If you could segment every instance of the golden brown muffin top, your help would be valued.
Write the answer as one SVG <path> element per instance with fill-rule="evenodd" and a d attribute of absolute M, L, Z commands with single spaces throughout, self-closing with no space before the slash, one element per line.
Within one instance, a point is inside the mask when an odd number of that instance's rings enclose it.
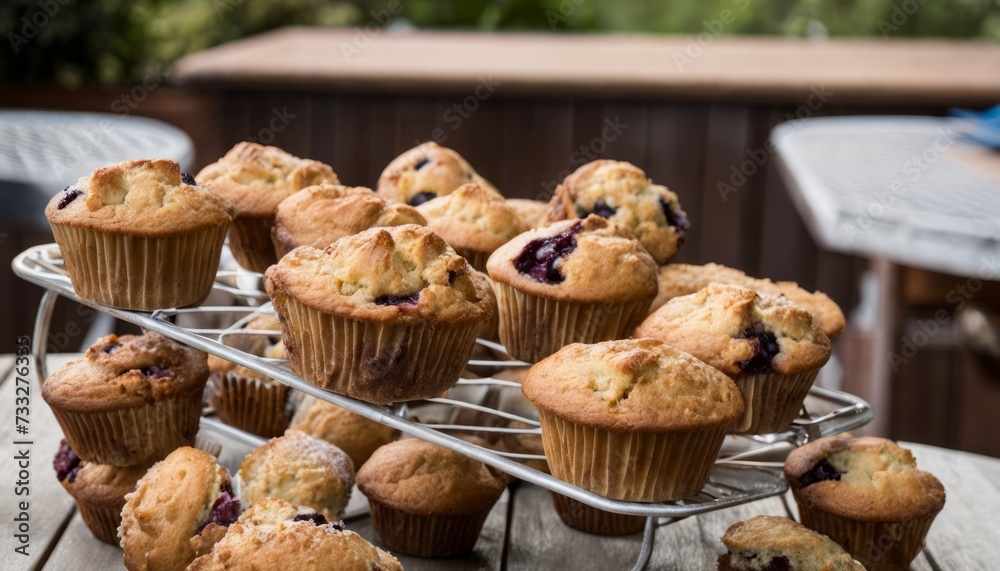
<path fill-rule="evenodd" d="M 732 525 L 721 538 L 729 552 L 720 558 L 720 570 L 748 571 L 765 569 L 774 559 L 784 559 L 784 568 L 796 570 L 831 571 L 864 571 L 864 566 L 852 558 L 842 547 L 825 535 L 816 532 L 785 517 L 762 515 Z"/>
<path fill-rule="evenodd" d="M 529 199 L 509 198 L 505 201 L 517 213 L 526 229 L 532 229 L 540 226 L 545 213 L 548 207 L 548 203 L 543 201 Z"/>
<path fill-rule="evenodd" d="M 267 498 L 253 506 L 243 514 L 211 552 L 194 561 L 187 571 L 282 571 L 299 570 L 322 571 L 402 571 L 402 565 L 388 553 L 372 545 L 355 533 L 342 529 L 342 524 L 318 520 L 315 515 L 276 498 Z"/>
<path fill-rule="evenodd" d="M 714 283 L 692 294 L 674 298 L 648 317 L 636 330 L 636 336 L 658 339 L 692 355 L 729 375 L 777 372 L 783 374 L 795 374 L 820 368 L 830 358 L 830 341 L 809 312 L 782 297 L 760 294 L 753 290 L 737 286 Z"/>
<path fill-rule="evenodd" d="M 690 294 L 706 287 L 709 283 L 716 282 L 742 286 L 770 295 L 783 295 L 791 301 L 811 312 L 816 318 L 826 334 L 832 340 L 842 332 L 846 325 L 845 317 L 839 306 L 822 291 L 811 292 L 801 287 L 797 283 L 785 281 L 774 282 L 769 279 L 759 279 L 748 276 L 742 271 L 713 263 L 703 265 L 669 264 L 661 267 L 659 271 L 659 292 L 650 309 L 654 311 L 672 298 Z"/>
<path fill-rule="evenodd" d="M 139 481 L 135 491 L 127 495 L 118 534 L 124 553 L 125 565 L 129 570 L 184 569 L 196 556 L 194 539 L 204 530 L 219 525 L 212 521 L 235 520 L 239 512 L 239 502 L 232 499 L 232 490 L 228 472 L 208 453 L 189 447 L 182 447 L 173 451 L 163 460 L 155 464 Z"/>
<path fill-rule="evenodd" d="M 312 436 L 326 441 L 338 447 L 350 456 L 355 467 L 360 468 L 377 448 L 397 439 L 400 434 L 398 430 L 368 419 L 337 406 L 310 396 L 305 396 L 299 404 L 290 424 L 290 429 L 300 430 Z"/>
<path fill-rule="evenodd" d="M 875 437 L 856 437 L 846 434 L 823 438 L 799 447 L 790 454 L 786 461 L 784 471 L 789 484 L 799 497 L 814 507 L 842 517 L 864 521 L 888 522 L 927 517 L 938 513 L 945 504 L 945 490 L 940 481 L 931 474 L 917 469 L 915 459 L 910 451 L 887 439 Z"/>
<path fill-rule="evenodd" d="M 592 213 L 631 229 L 659 265 L 667 263 L 678 251 L 689 225 L 686 214 L 681 208 L 676 194 L 664 186 L 653 184 L 644 171 L 628 162 L 608 160 L 596 160 L 583 165 L 564 179 L 558 187 L 541 224 L 570 219 L 583 218 Z"/>
<path fill-rule="evenodd" d="M 416 208 L 428 221 L 427 225 L 458 251 L 465 250 L 490 254 L 502 245 L 527 229 L 516 211 L 510 207 L 502 196 L 493 189 L 476 183 L 467 183 L 457 188 L 450 194 L 433 199 L 420 205 Z"/>
<path fill-rule="evenodd" d="M 618 432 L 688 432 L 717 428 L 732 423 L 742 415 L 744 408 L 742 396 L 734 382 L 727 376 L 691 356 L 654 339 L 629 339 L 590 344 L 575 343 L 567 346 L 531 367 L 522 382 L 522 392 L 536 407 L 568 421 Z"/>
<path fill-rule="evenodd" d="M 276 208 L 275 239 L 288 250 L 301 245 L 308 245 L 318 248 L 324 248 L 341 238 L 375 227 L 399 226 L 406 224 L 426 225 L 426 219 L 412 207 L 404 204 L 392 203 L 365 187 L 351 187 L 339 185 L 318 185 L 301 190 L 282 201 Z"/>
<path fill-rule="evenodd" d="M 587 303 L 626 302 L 652 298 L 656 293 L 656 265 L 652 258 L 629 230 L 600 217 L 591 215 L 582 220 L 567 220 L 521 234 L 497 249 L 486 263 L 491 279 L 513 286 L 519 290 L 553 299 Z"/>
<path fill-rule="evenodd" d="M 489 509 L 500 497 L 508 482 L 506 475 L 462 454 L 422 440 L 411 438 L 390 443 L 378 449 L 358 473 L 357 487 L 368 498 L 394 509 L 417 515 L 472 515 Z"/>
<path fill-rule="evenodd" d="M 210 191 L 225 197 L 235 206 L 236 216 L 257 217 L 271 217 L 278 204 L 293 193 L 308 186 L 339 183 L 337 176 L 329 165 L 315 160 L 299 158 L 279 148 L 241 141 L 216 162 L 208 165 L 197 174 L 196 181 Z"/>
<path fill-rule="evenodd" d="M 125 502 L 125 495 L 133 491 L 139 479 L 145 475 L 150 465 L 126 467 L 118 467 L 88 462 L 77 457 L 68 444 L 63 439 L 53 463 L 57 477 L 63 486 L 75 499 L 97 507 L 112 508 L 120 511 Z"/>
<path fill-rule="evenodd" d="M 120 233 L 141 237 L 161 237 L 193 232 L 209 228 L 228 226 L 233 218 L 233 207 L 227 200 L 193 184 L 193 178 L 185 184 L 178 163 L 164 159 L 154 160 L 142 159 L 119 163 L 112 166 L 95 170 L 52 198 L 45 209 L 45 215 L 49 222 L 105 232 Z"/>
<path fill-rule="evenodd" d="M 460 154 L 453 150 L 429 141 L 412 148 L 395 158 L 380 175 L 377 185 L 377 192 L 389 200 L 416 206 L 434 198 L 449 194 L 462 185 L 473 181 L 492 190 L 497 190 L 489 182 L 482 178 Z"/>
<path fill-rule="evenodd" d="M 282 437 L 273 438 L 247 455 L 241 465 L 237 475 L 240 498 L 247 505 L 251 505 L 267 497 L 276 497 L 297 505 L 307 506 L 322 514 L 331 521 L 339 519 L 349 499 L 354 482 L 355 469 L 350 457 L 339 448 L 325 441 L 313 437 L 301 431 L 289 429 Z"/>
<path fill-rule="evenodd" d="M 494 312 L 495 297 L 485 276 L 473 270 L 469 264 L 430 229 L 415 224 L 388 228 L 376 228 L 343 238 L 323 250 L 305 246 L 297 248 L 285 256 L 265 273 L 265 286 L 273 302 L 278 296 L 290 296 L 317 310 L 354 319 L 404 324 L 424 322 L 466 325 L 488 321 Z"/>
<path fill-rule="evenodd" d="M 83 358 L 70 362 L 51 375 L 42 386 L 42 398 L 52 406 L 72 412 L 96 412 L 138 407 L 160 399 L 203 389 L 209 374 L 205 353 L 182 345 L 153 332 L 148 332 L 142 335 L 104 336 L 88 349 Z"/>

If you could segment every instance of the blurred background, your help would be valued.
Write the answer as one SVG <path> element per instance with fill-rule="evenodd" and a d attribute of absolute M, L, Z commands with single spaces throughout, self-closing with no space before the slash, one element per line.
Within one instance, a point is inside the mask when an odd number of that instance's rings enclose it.
<path fill-rule="evenodd" d="M 177 147 L 177 159 L 194 173 L 243 139 L 274 145 L 331 164 L 345 184 L 373 186 L 383 167 L 400 152 L 430 138 L 459 151 L 506 195 L 547 200 L 561 177 L 593 157 L 629 160 L 678 193 L 693 226 L 676 262 L 728 264 L 752 275 L 795 282 L 828 292 L 849 316 L 849 331 L 835 342 L 836 364 L 823 381 L 870 399 L 878 415 L 871 431 L 897 438 L 1000 456 L 1000 367 L 997 366 L 998 270 L 984 261 L 1000 252 L 1000 167 L 988 135 L 970 143 L 965 134 L 962 160 L 930 161 L 895 218 L 878 214 L 868 225 L 896 238 L 858 242 L 824 231 L 824 215 L 856 217 L 859 225 L 885 189 L 861 184 L 896 178 L 915 140 L 904 131 L 887 132 L 879 116 L 946 118 L 956 107 L 978 112 L 1000 103 L 1000 0 L 8 0 L 0 5 L 0 109 L 103 113 L 128 124 L 147 116 L 180 129 L 160 134 Z M 28 246 L 53 241 L 39 209 L 64 183 L 0 162 L 6 204 L 18 205 L 1 213 L 0 257 L 5 264 Z M 15 335 L 30 332 L 41 291 L 6 272 L 0 277 L 0 331 L 12 350 Z M 60 301 L 48 342 L 51 351 L 77 351 L 95 323 L 95 312 Z M 925 223 L 957 204 L 979 215 L 980 235 L 929 234 Z M 773 129 L 794 119 L 869 118 L 832 137 L 804 142 L 813 127 L 786 129 L 783 150 Z M 831 175 L 818 178 L 834 198 L 853 192 L 855 203 L 817 202 L 786 150 L 798 150 L 802 164 Z M 30 137 L 0 123 L 6 152 L 23 155 Z M 118 128 L 115 145 L 176 149 Z M 954 213 L 938 226 L 964 226 Z M 90 171 L 57 173 L 70 181 Z"/>

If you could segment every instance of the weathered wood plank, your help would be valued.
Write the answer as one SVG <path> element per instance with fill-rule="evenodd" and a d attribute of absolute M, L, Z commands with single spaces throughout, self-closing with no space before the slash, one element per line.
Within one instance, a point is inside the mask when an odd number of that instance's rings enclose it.
<path fill-rule="evenodd" d="M 96 539 L 83 521 L 80 515 L 75 513 L 44 566 L 45 571 L 61 571 L 71 569 L 90 569 L 108 571 L 124 569 L 123 552 L 119 547 L 107 544 Z"/>

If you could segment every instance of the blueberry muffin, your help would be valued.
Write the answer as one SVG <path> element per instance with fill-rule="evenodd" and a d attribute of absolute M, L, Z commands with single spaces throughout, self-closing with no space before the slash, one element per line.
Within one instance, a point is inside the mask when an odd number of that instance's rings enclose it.
<path fill-rule="evenodd" d="M 457 252 L 468 260 L 476 270 L 485 272 L 487 259 L 492 252 L 527 229 L 514 209 L 510 207 L 501 195 L 494 190 L 476 183 L 468 183 L 459 187 L 449 194 L 423 203 L 416 208 L 428 221 L 427 225 L 446 241 Z"/>
<path fill-rule="evenodd" d="M 765 434 L 785 429 L 798 417 L 802 404 L 820 369 L 828 360 L 831 352 L 829 340 L 810 313 L 784 298 L 761 294 L 743 287 L 713 283 L 693 294 L 674 298 L 648 317 L 634 332 L 637 337 L 655 338 L 690 354 L 730 376 L 741 390 L 746 407 L 743 417 L 731 429 L 734 433 Z"/>
<path fill-rule="evenodd" d="M 276 208 L 273 240 L 276 252 L 279 258 L 298 246 L 307 245 L 322 249 L 339 239 L 371 228 L 412 224 L 425 225 L 427 220 L 410 205 L 390 202 L 370 189 L 363 187 L 350 187 L 338 185 L 320 185 L 304 189 L 283 200 Z"/>
<path fill-rule="evenodd" d="M 517 213 L 526 229 L 532 229 L 541 226 L 548 206 L 547 202 L 537 200 L 516 198 L 509 198 L 505 201 Z"/>
<path fill-rule="evenodd" d="M 246 506 L 252 505 L 267 497 L 276 497 L 295 505 L 308 506 L 332 521 L 340 518 L 349 499 L 354 482 L 355 469 L 350 457 L 336 446 L 297 430 L 287 430 L 283 436 L 272 439 L 246 456 L 237 474 L 239 496 Z"/>
<path fill-rule="evenodd" d="M 608 219 L 633 231 L 658 264 L 665 264 L 677 253 L 689 228 L 687 216 L 681 208 L 676 195 L 664 186 L 654 184 L 641 169 L 627 162 L 607 160 L 596 160 L 582 166 L 565 178 L 557 188 L 542 222 L 543 225 L 562 220 L 584 218 L 592 214 Z"/>
<path fill-rule="evenodd" d="M 199 424 L 202 396 L 209 374 L 205 354 L 172 341 L 153 332 L 142 335 L 104 336 L 89 348 L 84 357 L 69 363 L 51 375 L 42 386 L 42 397 L 50 406 L 65 435 L 67 441 L 76 454 L 89 462 L 123 467 L 145 465 L 162 458 L 176 447 L 193 445 Z"/>
<path fill-rule="evenodd" d="M 415 206 L 437 197 L 449 194 L 462 185 L 473 182 L 492 190 L 497 190 L 490 183 L 481 177 L 463 157 L 453 150 L 428 141 L 401 154 L 390 163 L 380 175 L 377 185 L 377 192 L 388 200 Z"/>
<path fill-rule="evenodd" d="M 229 247 L 238 264 L 248 270 L 261 273 L 277 261 L 271 234 L 275 221 L 275 209 L 281 201 L 303 188 L 321 184 L 336 184 L 340 181 L 330 166 L 318 161 L 296 157 L 278 148 L 249 142 L 240 142 L 223 157 L 201 170 L 196 177 L 197 182 L 210 191 L 226 198 L 234 205 L 236 215 L 229 233 Z"/>
<path fill-rule="evenodd" d="M 134 490 L 139 479 L 145 475 L 148 466 L 136 466 L 123 468 L 86 462 L 78 457 L 64 439 L 52 463 L 57 478 L 67 492 L 71 495 L 84 522 L 93 535 L 101 541 L 118 546 L 117 530 L 121 522 L 121 511 L 125 504 L 125 496 Z"/>
<path fill-rule="evenodd" d="M 763 570 L 780 571 L 864 571 L 865 567 L 855 560 L 836 543 L 829 538 L 787 518 L 774 516 L 761 515 L 746 521 L 734 523 L 721 538 L 728 551 L 719 558 L 718 571 L 759 571 Z"/>
<path fill-rule="evenodd" d="M 730 425 L 743 414 L 743 400 L 737 387 L 726 375 L 689 355 L 653 339 L 630 339 L 592 344 L 572 344 L 533 366 L 522 381 L 523 394 L 538 410 L 546 459 L 554 477 L 610 499 L 644 502 L 663 502 L 697 495 L 708 478 Z"/>
<path fill-rule="evenodd" d="M 800 518 L 803 524 L 830 537 L 850 553 L 869 570 L 882 571 L 906 569 L 920 551 L 933 520 L 945 505 L 945 490 L 940 481 L 931 474 L 917 469 L 916 461 L 910 451 L 884 438 L 838 435 L 817 440 L 794 450 L 786 460 L 784 472 L 799 508 Z"/>
<path fill-rule="evenodd" d="M 494 313 L 495 297 L 486 277 L 476 271 L 429 228 L 415 225 L 372 229 L 341 239 L 322 251 L 305 245 L 292 251 L 266 273 L 264 284 L 279 318 L 285 347 L 294 371 L 305 380 L 321 388 L 377 404 L 420 399 L 435 396 L 454 385 L 467 362 L 479 331 Z"/>
<path fill-rule="evenodd" d="M 345 529 L 342 521 L 329 522 L 323 515 L 310 510 L 295 506 L 276 498 L 266 498 L 248 509 L 209 553 L 198 558 L 188 567 L 188 571 L 286 571 L 293 569 L 316 571 L 402 571 L 402 567 L 394 557 L 369 543 L 355 533 Z"/>
<path fill-rule="evenodd" d="M 522 234 L 497 249 L 486 264 L 497 294 L 500 340 L 512 357 L 529 362 L 537 361 L 574 342 L 596 342 L 626 337 L 643 318 L 656 292 L 656 265 L 653 259 L 629 230 L 592 214 L 583 220 L 568 220 Z"/>
<path fill-rule="evenodd" d="M 747 276 L 744 272 L 718 264 L 710 263 L 702 266 L 685 264 L 669 264 L 661 267 L 658 276 L 659 292 L 651 307 L 652 312 L 675 297 L 692 294 L 714 282 L 741 286 L 765 294 L 783 296 L 811 313 L 831 340 L 838 336 L 844 329 L 846 325 L 845 317 L 839 306 L 822 291 L 810 292 L 794 282 L 780 281 L 775 283 L 769 279 L 760 279 Z"/>
<path fill-rule="evenodd" d="M 240 501 L 234 496 L 228 472 L 210 454 L 188 447 L 180 447 L 153 466 L 139 481 L 135 491 L 126 496 L 118 534 L 124 553 L 124 563 L 129 571 L 183 570 L 200 554 L 208 552 L 240 514 Z"/>
<path fill-rule="evenodd" d="M 465 555 L 473 551 L 486 518 L 508 483 L 507 476 L 457 452 L 417 439 L 405 439 L 380 447 L 358 473 L 358 488 L 369 500 L 373 524 L 383 543 L 392 550 L 420 557 L 452 557 Z"/>
<path fill-rule="evenodd" d="M 337 406 L 310 396 L 305 396 L 299 404 L 291 423 L 291 429 L 300 431 L 335 445 L 349 455 L 355 467 L 359 469 L 378 448 L 399 438 L 401 431 L 367 419 Z"/>
<path fill-rule="evenodd" d="M 80 297 L 114 307 L 144 311 L 199 304 L 209 295 L 215 278 L 227 229 L 233 220 L 232 207 L 226 200 L 197 186 L 190 175 L 182 174 L 178 164 L 169 160 L 143 160 L 125 162 L 94 171 L 52 198 L 44 210 L 74 289 Z"/>

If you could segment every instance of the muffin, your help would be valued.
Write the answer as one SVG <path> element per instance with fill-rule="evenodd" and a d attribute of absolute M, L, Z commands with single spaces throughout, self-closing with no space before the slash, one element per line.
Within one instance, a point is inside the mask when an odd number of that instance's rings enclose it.
<path fill-rule="evenodd" d="M 787 428 L 798 416 L 804 401 L 820 369 L 828 360 L 831 352 L 829 340 L 810 313 L 784 298 L 761 294 L 743 287 L 713 283 L 693 294 L 674 298 L 648 317 L 634 332 L 637 337 L 655 338 L 690 354 L 730 376 L 743 394 L 746 409 L 742 418 L 730 428 L 732 432 L 746 434 L 767 434 Z"/>
<path fill-rule="evenodd" d="M 378 449 L 358 473 L 358 488 L 369 500 L 373 525 L 385 545 L 391 550 L 420 557 L 456 557 L 472 552 L 488 514 L 504 490 L 508 481 L 507 476 L 457 452 L 417 439 L 407 439 L 394 442 Z"/>
<path fill-rule="evenodd" d="M 572 344 L 533 366 L 522 381 L 522 393 L 538 409 L 545 455 L 553 476 L 606 498 L 640 502 L 663 502 L 697 495 L 709 477 L 729 426 L 743 414 L 743 402 L 737 386 L 727 376 L 689 355 L 653 339 L 631 339 L 591 344 Z"/>
<path fill-rule="evenodd" d="M 228 199 L 235 206 L 235 218 L 229 233 L 229 247 L 238 264 L 248 270 L 261 273 L 277 261 L 271 234 L 275 221 L 275 209 L 281 201 L 305 187 L 322 184 L 337 184 L 339 180 L 330 166 L 318 161 L 298 158 L 278 148 L 249 142 L 240 142 L 216 162 L 207 166 L 198 173 L 196 180 L 210 191 Z"/>
<path fill-rule="evenodd" d="M 138 466 L 121 468 L 87 462 L 80 459 L 64 439 L 53 461 L 57 478 L 67 492 L 71 495 L 84 522 L 96 538 L 104 542 L 118 546 L 117 530 L 121 522 L 121 511 L 125 504 L 125 496 L 134 490 L 139 479 L 145 475 L 148 466 Z"/>
<path fill-rule="evenodd" d="M 378 448 L 399 438 L 400 434 L 398 430 L 370 420 L 332 404 L 307 395 L 302 399 L 292 420 L 290 429 L 298 430 L 336 446 L 349 455 L 355 468 L 360 468 Z"/>
<path fill-rule="evenodd" d="M 940 481 L 931 474 L 918 470 L 912 453 L 887 439 L 872 437 L 852 437 L 846 434 L 819 439 L 794 450 L 786 460 L 784 472 L 799 508 L 800 519 L 803 524 L 833 539 L 871 571 L 905 570 L 921 550 L 928 531 L 935 517 L 945 505 L 945 490 Z"/>
<path fill-rule="evenodd" d="M 761 515 L 746 521 L 734 523 L 726 532 L 721 539 L 729 551 L 719 557 L 718 571 L 755 571 L 764 569 L 813 571 L 865 571 L 865 567 L 855 560 L 831 539 L 785 517 Z"/>
<path fill-rule="evenodd" d="M 409 205 L 393 203 L 365 187 L 350 187 L 338 185 L 320 185 L 307 188 L 295 193 L 278 204 L 275 214 L 275 224 L 272 235 L 274 246 L 279 259 L 297 246 L 307 245 L 321 249 L 341 238 L 375 227 L 399 226 L 405 224 L 426 225 L 424 217 Z"/>
<path fill-rule="evenodd" d="M 95 170 L 52 198 L 44 210 L 75 291 L 80 297 L 114 307 L 144 311 L 200 304 L 210 293 L 218 268 L 226 231 L 233 219 L 232 206 L 224 199 L 198 187 L 189 175 L 181 173 L 178 163 L 168 160 L 143 160 L 125 162 Z"/>
<path fill-rule="evenodd" d="M 661 267 L 658 276 L 659 292 L 651 307 L 652 312 L 673 298 L 694 293 L 713 282 L 742 286 L 764 294 L 783 296 L 811 313 L 831 340 L 838 336 L 844 329 L 846 325 L 845 317 L 839 306 L 825 294 L 819 291 L 811 292 L 792 282 L 780 281 L 775 283 L 769 279 L 760 279 L 747 276 L 744 272 L 718 264 L 710 263 L 702 266 L 685 264 L 669 264 Z"/>
<path fill-rule="evenodd" d="M 202 396 L 209 375 L 205 354 L 172 341 L 153 332 L 142 335 L 104 336 L 87 350 L 84 357 L 69 363 L 51 375 L 42 386 L 42 397 L 50 406 L 70 446 L 79 457 L 89 462 L 122 467 L 145 465 L 162 458 L 176 447 L 193 445 L 199 424 Z"/>
<path fill-rule="evenodd" d="M 209 365 L 211 372 L 209 384 L 209 402 L 222 421 L 239 429 L 264 437 L 280 436 L 288 427 L 301 393 L 279 382 L 257 372 L 224 360 L 209 356 Z M 262 334 L 237 334 L 224 337 L 223 343 L 257 356 L 281 359 L 286 358 L 283 346 L 277 338 L 280 334 L 278 321 L 271 315 L 265 314 L 254 317 L 246 324 L 245 329 L 264 332 L 275 331 L 275 337 Z"/>
<path fill-rule="evenodd" d="M 492 190 L 496 190 L 489 182 L 482 178 L 460 154 L 453 150 L 439 145 L 432 141 L 428 141 L 403 153 L 394 159 L 382 172 L 377 183 L 377 192 L 388 200 L 416 206 L 434 198 L 449 194 L 462 185 L 473 182 Z"/>
<path fill-rule="evenodd" d="M 592 214 L 608 219 L 633 231 L 658 264 L 665 264 L 677 253 L 689 228 L 689 222 L 675 194 L 664 186 L 653 184 L 644 171 L 625 161 L 597 160 L 583 165 L 564 179 L 557 188 L 541 223 L 543 225 L 562 220 L 584 218 Z"/>
<path fill-rule="evenodd" d="M 540 227 L 549 203 L 543 201 L 517 198 L 509 198 L 505 200 L 509 206 L 514 209 L 522 221 L 522 224 L 528 229 Z"/>
<path fill-rule="evenodd" d="M 294 249 L 265 274 L 265 287 L 279 318 L 285 346 L 294 371 L 305 380 L 321 388 L 377 404 L 414 400 L 436 396 L 456 383 L 467 362 L 481 327 L 494 313 L 495 297 L 486 277 L 476 271 L 429 228 L 415 225 L 371 229 L 339 240 L 324 250 L 304 246 Z"/>
<path fill-rule="evenodd" d="M 633 516 L 604 511 L 565 496 L 551 492 L 554 507 L 561 521 L 570 527 L 590 534 L 606 536 L 619 536 L 635 534 L 643 531 L 648 518 L 640 516 Z"/>
<path fill-rule="evenodd" d="M 394 557 L 370 544 L 354 532 L 345 530 L 342 522 L 328 522 L 321 514 L 295 506 L 276 498 L 266 498 L 246 511 L 209 553 L 198 558 L 188 567 L 188 571 L 286 571 L 290 569 L 317 571 L 402 571 L 402 567 Z"/>
<path fill-rule="evenodd" d="M 489 259 L 487 267 L 497 295 L 500 340 L 513 358 L 534 363 L 573 342 L 590 343 L 626 337 L 644 317 L 657 290 L 655 261 L 629 230 L 594 215 L 582 220 L 568 220 L 522 234 L 497 249 Z"/>
<path fill-rule="evenodd" d="M 287 430 L 283 436 L 272 439 L 246 456 L 237 473 L 239 495 L 245 505 L 252 505 L 267 497 L 276 497 L 295 505 L 308 506 L 332 521 L 340 519 L 349 499 L 354 482 L 355 467 L 349 456 L 336 446 L 297 430 Z"/>
<path fill-rule="evenodd" d="M 425 202 L 416 208 L 428 220 L 427 225 L 446 241 L 454 250 L 468 260 L 475 270 L 486 272 L 486 262 L 492 252 L 527 229 L 517 212 L 509 206 L 502 196 L 494 190 L 476 183 L 468 183 L 459 187 L 449 194 Z"/>
<path fill-rule="evenodd" d="M 228 472 L 210 454 L 188 447 L 180 447 L 153 466 L 139 481 L 135 491 L 126 495 L 118 534 L 124 553 L 124 563 L 129 571 L 161 571 L 183 570 L 199 555 L 206 552 L 225 534 L 226 528 L 236 520 L 240 512 L 240 501 L 234 496 Z"/>

